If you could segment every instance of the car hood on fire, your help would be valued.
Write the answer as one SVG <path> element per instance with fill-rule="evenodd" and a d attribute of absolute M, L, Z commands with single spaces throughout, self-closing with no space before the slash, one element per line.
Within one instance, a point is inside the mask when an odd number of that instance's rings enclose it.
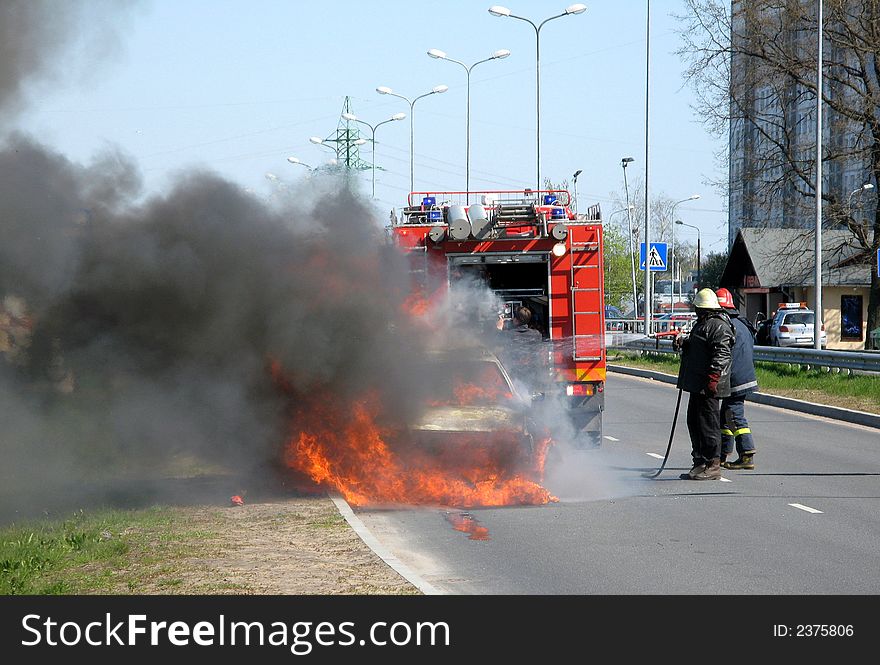
<path fill-rule="evenodd" d="M 490 432 L 505 430 L 521 429 L 523 425 L 523 413 L 516 409 L 493 406 L 443 406 L 429 408 L 411 427 L 416 430 L 446 432 Z"/>

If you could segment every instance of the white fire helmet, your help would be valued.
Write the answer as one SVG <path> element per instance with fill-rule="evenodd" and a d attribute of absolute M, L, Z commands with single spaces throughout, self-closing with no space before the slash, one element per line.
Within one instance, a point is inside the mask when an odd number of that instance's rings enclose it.
<path fill-rule="evenodd" d="M 720 310 L 721 308 L 716 293 L 710 288 L 704 288 L 698 291 L 693 302 L 695 308 L 714 310 Z"/>

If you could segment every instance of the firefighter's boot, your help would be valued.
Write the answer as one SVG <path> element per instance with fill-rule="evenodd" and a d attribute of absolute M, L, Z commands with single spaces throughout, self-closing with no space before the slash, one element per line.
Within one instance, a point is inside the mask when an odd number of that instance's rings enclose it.
<path fill-rule="evenodd" d="M 753 459 L 754 453 L 743 453 L 738 459 L 732 462 L 725 462 L 722 466 L 727 469 L 732 469 L 753 470 L 755 466 Z"/>
<path fill-rule="evenodd" d="M 705 462 L 695 459 L 693 463 L 693 467 L 686 473 L 680 474 L 680 479 L 689 480 L 693 480 L 697 474 L 704 472 L 706 468 Z"/>
<path fill-rule="evenodd" d="M 713 458 L 706 466 L 704 470 L 693 476 L 692 480 L 717 480 L 721 478 L 721 471 L 720 458 Z"/>

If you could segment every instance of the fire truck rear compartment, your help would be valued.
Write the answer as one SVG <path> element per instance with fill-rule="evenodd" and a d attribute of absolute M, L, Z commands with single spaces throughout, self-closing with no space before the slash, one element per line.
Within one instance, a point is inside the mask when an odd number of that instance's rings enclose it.
<path fill-rule="evenodd" d="M 511 318 L 519 305 L 526 305 L 532 310 L 537 326 L 547 339 L 549 322 L 548 289 L 548 255 L 544 253 L 524 253 L 500 254 L 449 256 L 450 280 L 467 279 L 486 284 L 505 304 L 504 317 Z M 597 447 L 601 445 L 602 431 L 602 413 L 604 409 L 604 382 L 579 381 L 547 387 L 566 406 L 572 429 L 576 434 L 573 443 L 578 447 Z M 570 341 L 561 344 L 567 355 L 571 355 Z"/>
<path fill-rule="evenodd" d="M 532 311 L 539 328 L 545 336 L 549 317 L 547 292 L 548 266 L 546 253 L 526 254 L 514 254 L 449 256 L 450 279 L 463 278 L 486 284 L 505 304 L 505 318 L 512 318 L 518 305 L 528 306 Z"/>

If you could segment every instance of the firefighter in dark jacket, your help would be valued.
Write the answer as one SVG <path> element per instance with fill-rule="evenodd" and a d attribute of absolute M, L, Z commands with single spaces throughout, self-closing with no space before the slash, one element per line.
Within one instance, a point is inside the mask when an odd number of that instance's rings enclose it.
<path fill-rule="evenodd" d="M 515 311 L 508 327 L 503 319 L 499 318 L 499 330 L 502 330 L 498 339 L 499 349 L 495 352 L 505 365 L 511 377 L 528 385 L 533 392 L 543 390 L 548 369 L 546 363 L 546 351 L 542 353 L 543 334 L 537 328 L 532 310 L 526 306 L 518 306 Z"/>
<path fill-rule="evenodd" d="M 731 379 L 731 395 L 721 401 L 722 437 L 721 466 L 727 469 L 742 469 L 751 470 L 755 468 L 753 460 L 755 446 L 750 428 L 745 415 L 744 402 L 748 394 L 758 389 L 753 355 L 755 331 L 748 321 L 741 318 L 733 300 L 733 296 L 727 289 L 721 288 L 716 291 L 720 306 L 729 314 L 734 328 L 736 340 L 732 352 Z M 727 456 L 733 454 L 734 446 L 738 454 L 738 459 L 731 462 L 726 461 Z"/>
<path fill-rule="evenodd" d="M 689 472 L 680 476 L 684 479 L 701 480 L 718 480 L 721 476 L 721 443 L 720 400 L 730 395 L 730 374 L 732 350 L 736 336 L 729 317 L 720 305 L 713 289 L 705 288 L 697 292 L 694 302 L 697 319 L 688 335 L 676 338 L 676 345 L 682 352 L 677 387 L 689 394 L 687 414 L 687 424 L 692 446 L 693 466 Z"/>

